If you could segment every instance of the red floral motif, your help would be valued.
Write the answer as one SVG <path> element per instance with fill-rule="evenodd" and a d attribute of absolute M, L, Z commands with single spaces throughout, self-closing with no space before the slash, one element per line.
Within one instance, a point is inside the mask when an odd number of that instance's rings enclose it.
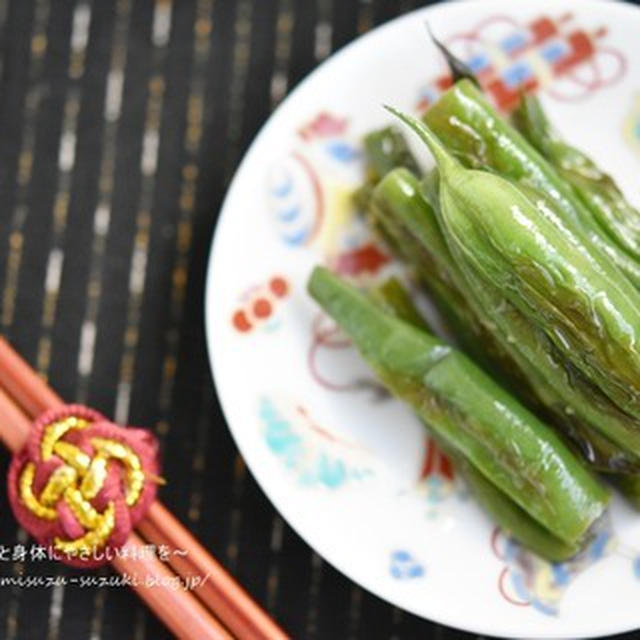
<path fill-rule="evenodd" d="M 337 136 L 343 133 L 346 129 L 349 121 L 345 118 L 341 118 L 333 115 L 328 112 L 321 112 L 312 120 L 299 129 L 298 133 L 304 140 L 308 142 L 315 138 L 323 138 Z"/>
<path fill-rule="evenodd" d="M 338 325 L 324 314 L 320 313 L 314 318 L 311 329 L 311 340 L 307 356 L 309 371 L 315 382 L 325 389 L 336 392 L 369 391 L 374 401 L 378 401 L 388 398 L 388 393 L 384 387 L 373 378 L 358 378 L 345 380 L 343 375 L 342 379 L 338 379 L 333 369 L 331 373 L 320 371 L 318 357 L 321 352 L 336 352 L 353 348 L 351 341 L 343 334 Z"/>
<path fill-rule="evenodd" d="M 500 572 L 497 579 L 498 590 L 501 596 L 508 602 L 513 605 L 525 607 L 531 605 L 530 600 L 520 599 L 511 593 L 514 590 L 509 588 L 511 566 L 504 566 Z M 490 546 L 492 551 L 497 558 L 504 563 L 508 562 L 507 558 L 501 547 L 501 543 L 505 541 L 504 535 L 500 527 L 495 526 L 492 531 L 490 539 Z"/>
<path fill-rule="evenodd" d="M 280 276 L 274 276 L 265 284 L 252 289 L 244 304 L 233 312 L 231 320 L 233 328 L 240 333 L 249 333 L 272 317 L 279 301 L 287 297 L 290 291 L 290 286 L 286 279 Z"/>
<path fill-rule="evenodd" d="M 605 27 L 590 32 L 574 25 L 572 13 L 565 13 L 554 19 L 543 15 L 525 24 L 505 15 L 490 16 L 477 24 L 471 29 L 448 38 L 446 44 L 455 54 L 468 63 L 478 80 L 499 109 L 508 111 L 517 105 L 522 91 L 546 90 L 548 94 L 559 100 L 578 100 L 603 87 L 617 82 L 626 71 L 626 60 L 620 51 L 600 44 L 607 31 Z M 444 72 L 423 89 L 418 107 L 425 111 L 452 83 L 450 75 Z M 562 87 L 557 84 L 557 80 L 563 80 Z"/>
<path fill-rule="evenodd" d="M 334 268 L 336 272 L 344 275 L 353 276 L 362 275 L 363 273 L 374 274 L 378 272 L 381 268 L 390 262 L 390 257 L 372 242 L 368 242 L 352 250 L 343 252 L 336 257 Z"/>
<path fill-rule="evenodd" d="M 429 437 L 426 444 L 420 477 L 420 480 L 423 480 L 434 475 L 439 475 L 451 481 L 455 478 L 455 474 L 453 466 L 449 458 L 442 452 L 433 439 Z"/>

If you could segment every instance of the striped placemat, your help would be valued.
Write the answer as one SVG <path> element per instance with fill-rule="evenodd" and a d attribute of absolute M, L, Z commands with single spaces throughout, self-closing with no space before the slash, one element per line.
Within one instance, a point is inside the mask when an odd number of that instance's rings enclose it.
<path fill-rule="evenodd" d="M 153 427 L 164 447 L 165 475 L 172 480 L 162 491 L 163 500 L 296 639 L 451 638 L 465 635 L 412 617 L 366 593 L 322 561 L 279 517 L 245 468 L 224 424 L 210 379 L 203 330 L 203 287 L 211 235 L 228 182 L 254 133 L 292 87 L 331 52 L 374 26 L 425 3 L 411 0 L 0 0 L 0 329 L 63 397 L 87 403 L 120 421 Z M 162 638 L 168 635 L 126 587 L 106 586 L 113 573 L 100 571 L 101 584 L 85 584 L 85 574 L 33 557 L 27 537 L 15 527 L 4 492 L 0 496 L 0 639 Z M 32 584 L 18 587 L 14 577 L 32 577 Z M 5 474 L 9 456 L 3 453 L 0 461 Z"/>

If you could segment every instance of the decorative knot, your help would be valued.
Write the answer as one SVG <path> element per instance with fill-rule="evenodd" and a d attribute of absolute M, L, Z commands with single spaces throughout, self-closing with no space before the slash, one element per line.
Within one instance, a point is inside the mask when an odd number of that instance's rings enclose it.
<path fill-rule="evenodd" d="M 33 425 L 27 443 L 13 458 L 9 469 L 8 482 L 10 504 L 20 525 L 42 545 L 52 550 L 56 558 L 73 566 L 88 568 L 99 566 L 109 561 L 115 551 L 124 544 L 132 530 L 144 515 L 155 497 L 159 470 L 156 439 L 150 432 L 142 429 L 120 427 L 93 410 L 79 405 L 68 405 L 45 412 Z"/>

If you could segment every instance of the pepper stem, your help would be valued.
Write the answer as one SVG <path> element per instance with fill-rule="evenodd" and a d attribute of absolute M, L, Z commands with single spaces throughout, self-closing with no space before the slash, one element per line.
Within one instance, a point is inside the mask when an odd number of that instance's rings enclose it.
<path fill-rule="evenodd" d="M 390 106 L 384 105 L 385 109 L 394 115 L 411 128 L 429 148 L 442 174 L 444 174 L 451 170 L 460 168 L 458 161 L 451 155 L 437 136 L 422 121 L 399 110 Z"/>

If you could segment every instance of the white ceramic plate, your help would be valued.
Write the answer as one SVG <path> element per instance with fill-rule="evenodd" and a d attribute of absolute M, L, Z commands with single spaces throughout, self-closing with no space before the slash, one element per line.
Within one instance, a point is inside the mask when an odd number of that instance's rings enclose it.
<path fill-rule="evenodd" d="M 307 296 L 304 285 L 314 263 L 328 263 L 363 282 L 381 277 L 394 267 L 354 216 L 349 195 L 362 177 L 361 137 L 366 131 L 391 121 L 380 105 L 386 103 L 417 112 L 436 97 L 445 64 L 425 36 L 424 21 L 479 71 L 493 64 L 492 96 L 505 106 L 517 82 L 534 80 L 544 103 L 563 134 L 597 158 L 615 176 L 632 201 L 640 203 L 640 55 L 640 12 L 628 5 L 607 2 L 518 0 L 447 3 L 412 13 L 376 29 L 333 56 L 296 89 L 269 120 L 249 150 L 231 186 L 217 228 L 209 272 L 206 301 L 208 342 L 216 385 L 229 426 L 253 474 L 276 507 L 301 536 L 328 561 L 371 592 L 411 612 L 445 624 L 482 633 L 506 636 L 569 637 L 609 634 L 640 627 L 640 519 L 617 498 L 612 509 L 612 525 L 580 561 L 557 567 L 541 562 L 506 539 L 476 505 L 419 424 L 401 404 L 384 397 L 355 352 Z"/>

